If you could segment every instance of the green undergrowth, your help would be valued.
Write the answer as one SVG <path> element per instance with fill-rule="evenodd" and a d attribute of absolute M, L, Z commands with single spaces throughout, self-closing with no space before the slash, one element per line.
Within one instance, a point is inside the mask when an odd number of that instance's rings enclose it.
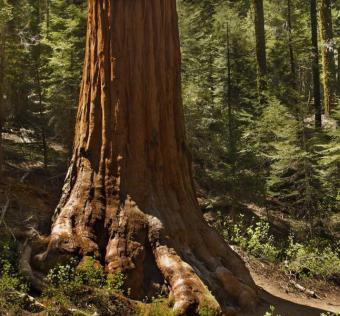
<path fill-rule="evenodd" d="M 80 264 L 78 260 L 73 258 L 68 263 L 57 266 L 50 270 L 45 280 L 48 285 L 44 290 L 42 294 L 37 296 L 35 300 L 44 307 L 37 311 L 37 304 L 30 302 L 27 298 L 31 290 L 29 284 L 19 272 L 19 251 L 17 243 L 10 238 L 4 238 L 2 235 L 0 245 L 0 315 L 27 315 L 34 314 L 38 312 L 42 315 L 54 316 L 71 315 L 93 315 L 96 313 L 100 315 L 136 315 L 137 311 L 136 304 L 127 298 L 129 291 L 124 289 L 124 285 L 126 277 L 123 273 L 119 271 L 113 274 L 106 274 L 100 264 L 90 257 L 86 257 Z"/>
<path fill-rule="evenodd" d="M 59 315 L 65 313 L 71 305 L 75 309 L 94 313 L 104 309 L 103 314 L 107 313 L 111 314 L 118 313 L 123 313 L 125 306 L 131 312 L 132 307 L 127 299 L 123 299 L 123 295 L 128 295 L 128 291 L 124 290 L 124 285 L 126 277 L 122 272 L 118 271 L 113 274 L 106 274 L 100 264 L 93 257 L 86 257 L 80 262 L 73 258 L 67 264 L 59 265 L 49 271 L 47 278 L 49 286 L 43 294 L 44 300 L 48 302 L 53 302 L 53 304 L 48 304 L 50 307 L 48 313 L 52 315 Z"/>
<path fill-rule="evenodd" d="M 81 262 L 75 258 L 50 270 L 46 277 L 47 287 L 42 294 L 35 299 L 45 306 L 44 311 L 39 311 L 41 315 L 55 316 L 60 315 L 110 315 L 163 316 L 175 316 L 168 299 L 160 296 L 151 298 L 139 303 L 129 299 L 129 290 L 125 286 L 126 275 L 119 271 L 113 274 L 106 274 L 101 264 L 91 257 L 84 257 Z M 315 238 L 305 242 L 297 241 L 292 234 L 286 241 L 279 241 L 271 233 L 269 223 L 262 221 L 251 224 L 245 222 L 243 216 L 233 223 L 230 218 L 219 215 L 216 226 L 230 244 L 241 248 L 253 257 L 268 260 L 277 264 L 286 272 L 297 278 L 318 278 L 329 279 L 334 275 L 340 273 L 339 243 L 335 246 L 329 241 Z M 29 285 L 19 273 L 18 264 L 18 247 L 16 242 L 9 238 L 0 243 L 0 314 L 10 311 L 10 315 L 21 315 L 23 311 L 29 315 L 37 312 L 22 296 L 30 291 Z M 203 306 L 199 311 L 198 316 L 210 316 L 214 315 L 209 306 Z M 278 315 L 272 306 L 265 314 L 265 316 Z M 330 316 L 335 314 L 324 314 L 321 316 Z"/>
<path fill-rule="evenodd" d="M 120 271 L 110 274 L 106 274 L 102 266 L 92 257 L 86 257 L 80 262 L 75 258 L 70 259 L 67 263 L 58 265 L 50 270 L 45 280 L 48 285 L 44 291 L 34 299 L 45 307 L 40 311 L 28 301 L 26 296 L 30 291 L 29 283 L 20 275 L 18 265 L 19 260 L 17 243 L 6 237 L 0 244 L 0 315 L 32 315 L 37 314 L 51 316 L 95 315 L 148 316 L 175 316 L 167 298 L 161 297 L 148 299 L 148 303 L 139 303 L 129 299 L 129 289 L 125 288 L 126 275 Z M 204 313 L 200 316 L 210 315 Z"/>
<path fill-rule="evenodd" d="M 21 294 L 27 292 L 28 286 L 24 279 L 20 274 L 18 270 L 17 244 L 9 239 L 4 237 L 0 244 L 0 313 L 5 310 L 11 312 L 15 314 L 21 307 L 25 305 L 25 300 Z"/>
<path fill-rule="evenodd" d="M 268 310 L 264 315 L 265 316 L 282 316 L 276 313 L 275 308 L 274 306 L 270 306 Z"/>
<path fill-rule="evenodd" d="M 176 314 L 172 309 L 170 306 L 168 299 L 166 298 L 158 297 L 160 298 L 151 298 L 151 299 L 150 303 L 146 304 L 140 304 L 137 312 L 136 315 L 141 316 L 176 316 Z"/>
<path fill-rule="evenodd" d="M 283 240 L 275 237 L 270 231 L 270 224 L 266 221 L 262 220 L 254 223 L 246 223 L 243 216 L 239 216 L 234 222 L 228 217 L 223 216 L 219 214 L 215 225 L 217 229 L 229 243 L 239 247 L 253 257 L 266 260 L 278 264 L 288 274 L 294 277 L 301 278 L 317 278 L 327 280 L 340 273 L 340 243 L 327 239 L 319 237 L 310 238 L 304 241 L 298 241 L 294 234 L 290 234 L 287 240 Z"/>

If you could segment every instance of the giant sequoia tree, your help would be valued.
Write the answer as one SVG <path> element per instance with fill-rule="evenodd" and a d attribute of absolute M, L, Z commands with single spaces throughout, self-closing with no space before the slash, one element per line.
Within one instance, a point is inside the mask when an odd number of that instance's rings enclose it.
<path fill-rule="evenodd" d="M 106 268 L 108 272 L 123 270 L 128 275 L 127 285 L 135 298 L 143 298 L 151 288 L 166 284 L 174 301 L 174 309 L 182 313 L 193 312 L 206 305 L 216 311 L 229 311 L 232 306 L 253 307 L 256 300 L 255 286 L 241 259 L 232 251 L 219 235 L 204 222 L 195 197 L 188 151 L 186 144 L 180 81 L 180 53 L 176 6 L 176 0 L 89 0 L 86 54 L 79 107 L 78 111 L 73 155 L 59 205 L 56 212 L 47 251 L 36 259 L 49 261 L 66 255 L 95 256 Z"/>

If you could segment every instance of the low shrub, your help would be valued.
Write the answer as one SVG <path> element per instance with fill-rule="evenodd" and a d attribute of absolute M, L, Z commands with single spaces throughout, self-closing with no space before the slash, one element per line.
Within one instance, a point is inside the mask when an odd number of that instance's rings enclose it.
<path fill-rule="evenodd" d="M 302 243 L 295 241 L 292 235 L 289 238 L 288 246 L 286 252 L 286 256 L 285 267 L 289 272 L 301 277 L 317 277 L 327 279 L 336 274 L 340 274 L 340 255 L 339 257 L 340 250 L 339 246 L 335 247 L 332 247 L 331 243 L 323 240 L 314 239 L 306 243 Z"/>
<path fill-rule="evenodd" d="M 275 307 L 271 305 L 269 308 L 269 310 L 263 315 L 266 316 L 281 316 L 275 312 Z"/>
<path fill-rule="evenodd" d="M 162 298 L 152 298 L 151 304 L 149 306 L 149 310 L 145 313 L 143 314 L 146 316 L 175 316 L 175 314 L 171 308 L 170 308 L 166 299 Z"/>
<path fill-rule="evenodd" d="M 289 236 L 288 240 L 284 242 L 275 240 L 274 236 L 270 234 L 270 224 L 263 220 L 250 224 L 246 224 L 243 216 L 241 214 L 235 223 L 228 217 L 224 217 L 219 213 L 215 226 L 217 229 L 229 243 L 238 246 L 248 253 L 257 258 L 266 259 L 270 261 L 284 260 L 282 264 L 287 272 L 297 277 L 314 277 L 326 279 L 332 278 L 332 276 L 340 274 L 340 243 L 336 244 L 330 240 L 318 238 L 316 237 L 305 242 L 297 242 L 292 234 Z"/>
<path fill-rule="evenodd" d="M 17 248 L 15 243 L 11 241 L 5 241 L 0 243 L 0 309 L 15 311 L 21 307 L 25 303 L 22 294 L 25 294 L 28 290 L 28 286 L 26 282 L 23 278 L 18 271 L 17 261 Z"/>
<path fill-rule="evenodd" d="M 50 287 L 47 292 L 52 291 L 54 296 L 56 292 L 62 292 L 66 295 L 71 295 L 75 292 L 80 291 L 81 287 L 88 286 L 98 288 L 104 288 L 122 293 L 124 292 L 124 286 L 126 277 L 123 272 L 119 271 L 106 275 L 101 265 L 93 257 L 85 257 L 80 264 L 74 257 L 66 264 L 58 266 L 50 270 L 47 279 L 49 281 Z"/>
<path fill-rule="evenodd" d="M 106 284 L 107 288 L 114 290 L 118 292 L 123 293 L 124 291 L 124 286 L 126 278 L 126 276 L 123 272 L 119 271 L 115 272 L 117 273 L 111 273 L 107 275 Z"/>
<path fill-rule="evenodd" d="M 279 251 L 275 244 L 274 236 L 270 234 L 270 226 L 268 222 L 262 220 L 248 226 L 245 223 L 244 218 L 241 214 L 234 224 L 231 219 L 227 217 L 223 217 L 219 214 L 216 227 L 226 240 L 230 243 L 240 247 L 254 256 L 260 258 L 264 258 L 273 262 L 277 258 Z"/>

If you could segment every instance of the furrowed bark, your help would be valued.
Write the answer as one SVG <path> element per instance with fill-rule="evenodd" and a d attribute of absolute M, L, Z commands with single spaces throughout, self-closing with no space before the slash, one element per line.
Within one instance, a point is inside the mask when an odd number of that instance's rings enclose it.
<path fill-rule="evenodd" d="M 35 258 L 39 261 L 51 262 L 75 254 L 82 256 L 93 255 L 106 267 L 107 272 L 124 271 L 128 277 L 126 286 L 131 289 L 131 297 L 142 298 L 165 285 L 169 287 L 170 294 L 174 301 L 174 309 L 181 314 L 195 313 L 208 304 L 214 313 L 229 312 L 235 307 L 253 308 L 256 303 L 256 287 L 242 260 L 230 248 L 219 235 L 206 224 L 199 209 L 194 190 L 189 155 L 185 137 L 184 119 L 181 96 L 179 35 L 175 0 L 90 0 L 89 5 L 86 52 L 81 93 L 77 118 L 73 155 L 59 205 L 56 210 L 48 250 Z"/>

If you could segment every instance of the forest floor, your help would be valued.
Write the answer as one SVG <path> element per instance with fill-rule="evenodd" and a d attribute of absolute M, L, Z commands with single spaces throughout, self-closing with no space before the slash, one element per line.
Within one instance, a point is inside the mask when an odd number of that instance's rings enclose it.
<path fill-rule="evenodd" d="M 292 315 L 301 316 L 308 316 L 319 315 L 326 312 L 340 313 L 340 292 L 339 287 L 329 283 L 313 280 L 307 281 L 310 290 L 312 290 L 316 293 L 317 297 L 314 297 L 301 291 L 296 288 L 289 282 L 289 278 L 274 264 L 267 263 L 259 260 L 251 260 L 253 261 L 249 264 L 251 273 L 255 282 L 259 288 L 261 298 L 263 302 L 258 315 L 263 315 L 264 311 L 268 310 L 268 306 L 274 306 L 276 312 L 282 316 L 288 316 Z"/>
<path fill-rule="evenodd" d="M 20 149 L 22 155 L 18 160 L 17 141 L 7 138 L 7 162 L 5 170 L 5 177 L 0 178 L 0 227 L 0 240 L 3 233 L 12 235 L 20 239 L 24 231 L 33 230 L 40 234 L 46 235 L 49 233 L 50 221 L 59 197 L 65 170 L 65 162 L 52 164 L 48 170 L 44 170 L 41 163 L 29 163 L 34 155 L 40 155 L 39 149 L 34 152 L 32 148 Z M 317 280 L 311 280 L 303 283 L 303 286 L 315 292 L 315 298 L 303 292 L 290 283 L 290 279 L 273 263 L 253 258 L 239 251 L 249 266 L 252 275 L 260 290 L 261 304 L 257 312 L 248 314 L 254 316 L 263 316 L 271 306 L 275 307 L 275 313 L 282 316 L 307 316 L 319 315 L 327 312 L 340 313 L 340 289 L 334 283 Z M 273 223 L 281 222 L 277 226 L 280 231 L 286 224 L 279 219 L 285 215 L 278 213 L 274 216 L 272 212 L 272 219 Z M 259 217 L 263 216 L 260 209 L 253 205 L 247 208 Z M 63 161 L 58 153 L 54 154 L 54 161 Z M 0 316 L 3 314 L 0 308 Z M 24 313 L 25 316 L 31 313 Z"/>

